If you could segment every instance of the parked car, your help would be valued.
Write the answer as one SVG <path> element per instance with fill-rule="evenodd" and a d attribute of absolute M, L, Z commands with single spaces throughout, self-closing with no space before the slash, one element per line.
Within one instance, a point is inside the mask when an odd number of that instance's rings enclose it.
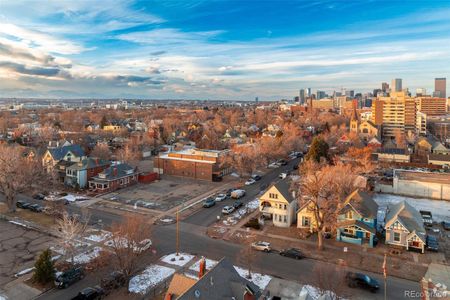
<path fill-rule="evenodd" d="M 232 192 L 236 189 L 228 189 L 225 194 L 228 196 L 226 197 L 231 197 Z"/>
<path fill-rule="evenodd" d="M 439 248 L 439 243 L 436 237 L 431 235 L 427 235 L 426 242 L 426 249 L 430 251 L 438 252 Z"/>
<path fill-rule="evenodd" d="M 433 225 L 432 214 L 430 211 L 427 211 L 421 210 L 419 211 L 422 217 L 423 222 L 425 226 L 431 227 Z"/>
<path fill-rule="evenodd" d="M 305 257 L 301 252 L 301 251 L 295 248 L 291 248 L 289 249 L 285 249 L 280 252 L 280 255 L 283 256 L 292 258 L 297 259 L 301 259 Z"/>
<path fill-rule="evenodd" d="M 233 207 L 236 209 L 241 208 L 239 207 L 243 206 L 243 203 L 240 201 L 238 200 L 233 203 Z"/>
<path fill-rule="evenodd" d="M 80 266 L 79 266 L 68 270 L 57 276 L 54 282 L 57 288 L 66 288 L 75 282 L 76 282 L 84 278 L 84 268 Z"/>
<path fill-rule="evenodd" d="M 114 271 L 101 280 L 101 286 L 106 292 L 115 289 L 119 288 L 125 285 L 126 284 L 126 280 L 125 276 L 122 272 L 118 271 Z"/>
<path fill-rule="evenodd" d="M 27 208 L 34 212 L 43 212 L 44 208 L 41 205 L 37 204 L 32 204 Z"/>
<path fill-rule="evenodd" d="M 253 175 L 250 177 L 256 181 L 262 180 L 261 179 L 262 177 L 261 176 L 256 174 L 257 175 Z"/>
<path fill-rule="evenodd" d="M 94 286 L 96 287 L 88 287 L 79 292 L 76 296 L 71 299 L 73 300 L 93 300 L 102 299 L 105 294 L 104 290 L 99 286 Z"/>
<path fill-rule="evenodd" d="M 231 194 L 231 198 L 236 199 L 238 199 L 244 197 L 246 193 L 246 191 L 241 189 L 237 189 L 239 190 L 234 190 Z"/>
<path fill-rule="evenodd" d="M 224 208 L 223 206 L 222 213 L 222 214 L 226 215 L 229 214 L 230 214 L 236 209 L 232 206 L 225 206 Z"/>
<path fill-rule="evenodd" d="M 20 200 L 16 202 L 16 206 L 19 208 L 28 209 L 31 204 L 32 203 L 30 203 L 23 201 Z"/>
<path fill-rule="evenodd" d="M 259 241 L 251 244 L 252 249 L 254 249 L 259 251 L 270 252 L 271 250 L 271 246 L 269 242 Z"/>
<path fill-rule="evenodd" d="M 33 199 L 39 200 L 43 200 L 45 199 L 45 195 L 41 193 L 38 193 L 33 195 Z"/>
<path fill-rule="evenodd" d="M 349 287 L 353 288 L 358 287 L 360 288 L 369 290 L 374 293 L 379 290 L 380 287 L 378 282 L 376 280 L 365 274 L 361 273 L 348 272 L 345 277 L 347 283 Z"/>
<path fill-rule="evenodd" d="M 203 207 L 206 208 L 207 208 L 211 207 L 215 205 L 215 200 L 212 198 L 207 198 L 203 203 Z"/>
<path fill-rule="evenodd" d="M 284 159 L 282 159 L 277 162 L 282 166 L 284 166 L 288 164 Z"/>
<path fill-rule="evenodd" d="M 268 166 L 268 168 L 273 168 L 274 169 L 280 167 L 280 164 L 276 162 L 272 163 L 271 162 Z"/>
<path fill-rule="evenodd" d="M 218 202 L 220 202 L 226 199 L 227 197 L 227 195 L 225 194 L 219 194 L 215 197 L 215 201 Z"/>
<path fill-rule="evenodd" d="M 442 225 L 445 230 L 450 230 L 450 222 L 448 221 L 442 221 Z"/>
<path fill-rule="evenodd" d="M 287 177 L 289 175 L 285 172 L 279 174 L 279 178 L 283 179 Z"/>
<path fill-rule="evenodd" d="M 245 185 L 251 185 L 257 182 L 253 179 L 251 178 L 249 179 L 245 182 Z"/>

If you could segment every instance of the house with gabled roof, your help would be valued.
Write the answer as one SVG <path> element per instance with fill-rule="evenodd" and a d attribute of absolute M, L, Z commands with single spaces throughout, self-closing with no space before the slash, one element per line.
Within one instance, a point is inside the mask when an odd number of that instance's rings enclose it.
<path fill-rule="evenodd" d="M 341 209 L 339 210 L 337 220 L 337 230 L 336 239 L 339 241 L 361 245 L 367 243 L 371 247 L 375 247 L 375 240 L 377 229 L 377 219 L 378 205 L 373 199 L 372 195 L 364 191 L 356 189 L 345 200 Z"/>
<path fill-rule="evenodd" d="M 426 242 L 426 231 L 424 227 L 422 217 L 420 213 L 406 201 L 403 201 L 396 204 L 389 205 L 385 221 L 385 228 L 386 232 L 385 243 L 391 245 L 403 247 L 407 250 L 414 249 L 424 253 Z"/>
<path fill-rule="evenodd" d="M 77 143 L 72 145 L 62 146 L 63 147 L 48 148 L 44 154 L 42 159 L 42 163 L 44 167 L 46 167 L 48 171 L 51 171 L 58 163 L 62 162 L 66 162 L 70 164 L 72 163 L 79 162 L 85 155 L 83 150 Z"/>
<path fill-rule="evenodd" d="M 73 187 L 77 187 L 82 189 L 86 188 L 90 179 L 100 173 L 111 165 L 109 161 L 97 158 L 92 158 L 88 157 L 90 158 L 85 158 L 78 162 L 71 165 L 66 168 L 66 174 L 64 182 L 67 185 Z"/>
<path fill-rule="evenodd" d="M 195 283 L 177 297 L 166 297 L 166 299 L 175 300 L 190 300 L 194 299 L 223 300 L 227 299 L 244 300 L 259 300 L 262 294 L 260 288 L 250 281 L 240 276 L 240 275 L 228 258 L 222 258 L 212 269 L 205 274 Z"/>
<path fill-rule="evenodd" d="M 259 199 L 259 209 L 261 213 L 269 218 L 273 220 L 273 225 L 279 227 L 290 227 L 291 225 L 296 219 L 297 201 L 295 191 L 290 191 L 290 179 L 287 177 L 280 180 L 268 188 L 264 194 Z"/>
<path fill-rule="evenodd" d="M 125 163 L 113 165 L 105 169 L 89 180 L 89 189 L 100 193 L 109 192 L 135 184 L 138 182 L 138 174 L 137 169 Z"/>

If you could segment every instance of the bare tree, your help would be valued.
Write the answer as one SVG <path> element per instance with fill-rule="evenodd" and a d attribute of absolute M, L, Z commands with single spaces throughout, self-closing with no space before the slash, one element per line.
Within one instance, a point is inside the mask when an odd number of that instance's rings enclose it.
<path fill-rule="evenodd" d="M 0 191 L 5 197 L 5 201 L 9 212 L 15 212 L 16 210 L 17 195 L 26 191 L 32 190 L 40 186 L 39 183 L 45 180 L 44 170 L 37 157 L 32 158 L 24 156 L 21 148 L 17 146 L 0 145 Z"/>
<path fill-rule="evenodd" d="M 247 278 L 249 281 L 252 277 L 252 267 L 255 261 L 255 251 L 252 249 L 251 244 L 255 238 L 251 237 L 246 239 L 246 241 L 241 249 L 238 254 L 238 259 L 242 264 L 246 266 L 248 271 Z"/>
<path fill-rule="evenodd" d="M 316 264 L 312 272 L 313 276 L 314 285 L 319 291 L 320 296 L 324 296 L 328 299 L 333 300 L 338 300 L 343 299 L 349 296 L 346 292 L 347 292 L 345 279 L 345 273 L 342 269 L 337 266 L 333 266 L 331 270 L 323 264 Z"/>
<path fill-rule="evenodd" d="M 127 216 L 122 223 L 114 224 L 111 229 L 112 235 L 111 241 L 109 246 L 112 247 L 114 260 L 119 270 L 128 278 L 133 274 L 137 266 L 142 253 L 151 245 L 151 226 L 146 219 L 141 216 Z"/>
<path fill-rule="evenodd" d="M 323 250 L 323 235 L 327 229 L 331 230 L 334 229 L 337 221 L 337 214 L 342 204 L 345 195 L 348 195 L 354 187 L 354 183 L 356 175 L 352 173 L 351 167 L 341 164 L 334 166 L 320 164 L 312 160 L 304 163 L 301 169 L 302 175 L 298 182 L 294 183 L 298 185 L 300 191 L 299 195 L 303 195 L 299 200 L 300 207 L 308 203 L 307 208 L 314 216 L 314 222 L 312 222 L 313 230 L 317 232 L 318 236 L 318 249 Z"/>
<path fill-rule="evenodd" d="M 64 213 L 61 219 L 57 220 L 57 229 L 59 233 L 60 237 L 59 241 L 64 250 L 66 255 L 70 256 L 72 265 L 74 263 L 74 255 L 77 245 L 84 234 L 87 228 L 88 220 L 80 220 L 76 217 L 71 216 L 70 217 L 68 213 Z"/>
<path fill-rule="evenodd" d="M 109 160 L 111 156 L 111 152 L 107 144 L 97 144 L 91 152 L 90 155 L 93 157 L 95 157 L 106 160 Z"/>

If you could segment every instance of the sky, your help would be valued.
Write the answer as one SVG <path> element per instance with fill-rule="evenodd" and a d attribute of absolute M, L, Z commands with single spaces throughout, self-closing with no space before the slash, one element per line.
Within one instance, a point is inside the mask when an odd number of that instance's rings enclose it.
<path fill-rule="evenodd" d="M 383 1 L 345 0 L 338 1 L 238 0 L 213 1 L 164 0 L 148 1 L 70 0 L 48 1 L 0 0 L 0 97 L 196 99 L 254 100 L 257 95 L 262 100 L 292 99 L 303 87 L 330 92 L 344 88 L 363 93 L 381 87 L 381 82 L 389 82 L 394 78 L 403 78 L 403 86 L 414 92 L 416 88 L 426 88 L 430 93 L 434 90 L 434 77 L 450 77 L 450 1 L 438 0 Z"/>

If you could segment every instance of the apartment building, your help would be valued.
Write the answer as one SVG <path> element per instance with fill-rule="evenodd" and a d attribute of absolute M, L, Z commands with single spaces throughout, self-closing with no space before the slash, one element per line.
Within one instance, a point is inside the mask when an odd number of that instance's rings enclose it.
<path fill-rule="evenodd" d="M 432 116 L 445 115 L 447 111 L 447 107 L 446 102 L 448 101 L 444 98 L 439 98 L 433 97 L 427 96 L 429 97 L 420 97 L 416 98 L 416 102 L 417 108 L 418 111 L 424 113 L 429 116 Z"/>
<path fill-rule="evenodd" d="M 373 106 L 372 111 L 372 122 L 376 125 L 382 125 L 382 133 L 383 137 L 394 137 L 399 132 L 404 135 L 409 131 L 416 132 L 416 107 L 415 100 L 407 95 L 403 90 L 402 92 L 394 92 L 388 97 L 378 97 Z"/>

